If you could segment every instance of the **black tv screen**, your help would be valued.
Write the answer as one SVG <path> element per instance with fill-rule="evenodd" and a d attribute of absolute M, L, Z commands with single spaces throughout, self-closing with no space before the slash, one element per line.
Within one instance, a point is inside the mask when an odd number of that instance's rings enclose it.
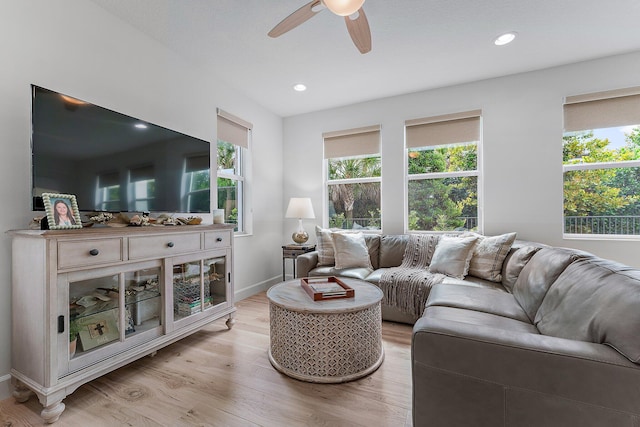
<path fill-rule="evenodd" d="M 174 131 L 34 85 L 32 89 L 32 162 L 34 210 L 43 210 L 40 196 L 45 192 L 76 195 L 79 211 L 195 213 L 210 213 L 210 146 L 209 142 Z"/>

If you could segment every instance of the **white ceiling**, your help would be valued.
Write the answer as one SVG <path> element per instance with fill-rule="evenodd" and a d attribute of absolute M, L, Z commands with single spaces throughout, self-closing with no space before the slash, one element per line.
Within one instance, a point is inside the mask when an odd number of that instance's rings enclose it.
<path fill-rule="evenodd" d="M 283 36 L 273 39 L 267 36 L 268 31 L 285 17 L 305 4 L 309 0 L 91 0 L 183 56 L 197 66 L 210 68 L 222 79 L 275 113 L 284 117 L 384 97 L 549 67 L 622 53 L 640 50 L 640 0 L 366 0 L 364 7 L 372 32 L 372 52 L 361 55 L 351 41 L 342 18 L 325 10 Z M 507 31 L 516 31 L 520 36 L 510 45 L 498 47 L 491 43 L 496 36 Z M 300 81 L 309 87 L 305 93 L 293 92 L 292 86 Z"/>

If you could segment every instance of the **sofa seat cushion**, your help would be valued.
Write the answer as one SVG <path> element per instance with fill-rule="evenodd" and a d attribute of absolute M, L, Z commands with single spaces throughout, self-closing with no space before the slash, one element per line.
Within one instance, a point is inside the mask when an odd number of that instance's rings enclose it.
<path fill-rule="evenodd" d="M 496 315 L 528 323 L 531 323 L 527 315 L 512 294 L 499 290 L 472 286 L 445 284 L 434 285 L 427 301 L 426 307 L 438 306 L 442 306 L 458 308 L 478 311 Z"/>
<path fill-rule="evenodd" d="M 364 280 L 371 274 L 371 270 L 367 268 L 353 268 L 337 269 L 333 266 L 321 266 L 311 270 L 308 275 L 309 277 L 326 276 L 334 276 L 350 278 Z"/>
<path fill-rule="evenodd" d="M 446 276 L 442 283 L 446 284 L 457 285 L 462 285 L 476 287 L 491 289 L 499 291 L 505 292 L 505 288 L 499 283 L 490 281 L 472 276 L 466 276 L 465 279 L 458 279 Z"/>
<path fill-rule="evenodd" d="M 640 363 L 640 271 L 618 263 L 593 257 L 581 259 L 568 266 L 551 287 L 547 293 L 536 315 L 535 322 L 542 333 L 562 338 L 605 344 L 614 348 L 634 363 Z"/>
<path fill-rule="evenodd" d="M 506 330 L 519 333 L 540 334 L 536 327 L 527 321 L 522 321 L 486 312 L 446 306 L 430 306 L 425 309 L 423 316 L 448 321 Z"/>

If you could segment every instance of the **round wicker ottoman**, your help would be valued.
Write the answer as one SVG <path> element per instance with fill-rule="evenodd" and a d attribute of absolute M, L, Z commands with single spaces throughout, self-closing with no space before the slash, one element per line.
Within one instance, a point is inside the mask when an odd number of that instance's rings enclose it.
<path fill-rule="evenodd" d="M 320 383 L 337 383 L 349 381 L 365 376 L 376 370 L 383 361 L 381 305 L 382 292 L 379 288 L 364 281 L 340 278 L 340 279 L 355 290 L 355 297 L 331 300 L 313 301 L 300 285 L 300 278 L 281 283 L 272 287 L 266 292 L 270 305 L 270 341 L 269 360 L 277 370 L 291 377 L 304 381 Z"/>

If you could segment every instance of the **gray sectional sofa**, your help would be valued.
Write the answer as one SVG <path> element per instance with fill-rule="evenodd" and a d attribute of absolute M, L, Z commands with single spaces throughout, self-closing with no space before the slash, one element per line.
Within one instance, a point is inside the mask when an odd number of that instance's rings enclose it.
<path fill-rule="evenodd" d="M 418 316 L 406 313 L 383 299 L 383 319 L 414 324 L 412 342 L 413 426 L 617 426 L 640 427 L 640 270 L 573 249 L 552 247 L 532 242 L 515 241 L 502 262 L 499 282 L 467 275 L 463 279 L 448 277 L 430 288 L 423 312 Z M 318 252 L 310 253 L 298 258 L 298 276 L 336 275 L 362 279 L 377 284 L 385 270 L 401 265 L 408 239 L 407 235 L 364 235 L 371 259 L 371 268 L 336 268 L 330 265 L 318 265 Z"/>

